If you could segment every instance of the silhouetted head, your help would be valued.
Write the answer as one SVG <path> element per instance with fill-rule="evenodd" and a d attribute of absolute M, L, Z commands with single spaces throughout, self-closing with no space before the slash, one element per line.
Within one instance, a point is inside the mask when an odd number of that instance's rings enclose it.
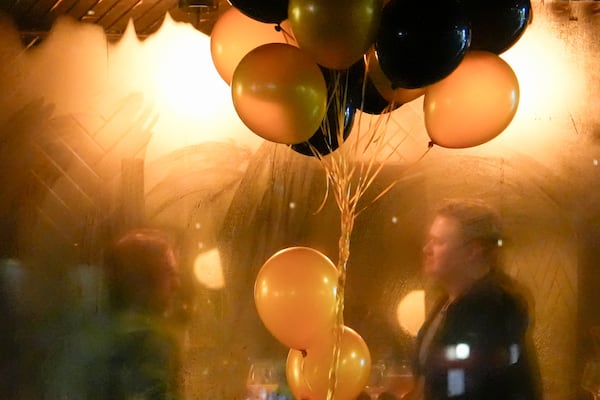
<path fill-rule="evenodd" d="M 432 223 L 429 229 L 427 241 L 423 249 L 424 257 L 424 273 L 429 278 L 450 290 L 464 288 L 469 283 L 491 270 L 496 268 L 498 263 L 499 244 L 502 234 L 499 216 L 493 208 L 481 200 L 469 199 L 454 199 L 445 201 L 436 211 Z"/>
<path fill-rule="evenodd" d="M 179 281 L 174 248 L 167 235 L 157 229 L 136 229 L 130 231 L 118 238 L 108 250 L 105 257 L 109 289 L 112 294 L 113 304 L 118 307 L 140 308 L 147 311 L 164 312 L 170 304 L 179 285 Z"/>

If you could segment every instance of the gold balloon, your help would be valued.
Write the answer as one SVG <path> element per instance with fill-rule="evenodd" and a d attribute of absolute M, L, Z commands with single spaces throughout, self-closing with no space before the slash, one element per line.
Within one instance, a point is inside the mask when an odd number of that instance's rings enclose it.
<path fill-rule="evenodd" d="M 253 19 L 245 15 L 235 7 L 231 7 L 219 17 L 212 30 L 210 38 L 212 60 L 219 74 L 227 84 L 231 84 L 231 80 L 235 69 L 243 57 L 252 50 L 261 45 L 271 43 L 284 43 L 295 45 L 295 40 L 291 34 L 291 29 L 288 22 L 284 21 L 281 25 L 281 30 L 277 32 L 275 24 L 266 24 Z"/>
<path fill-rule="evenodd" d="M 317 63 L 331 69 L 343 69 L 347 68 L 359 60 L 372 44 L 378 31 L 382 8 L 382 0 L 290 0 L 288 10 L 289 21 L 299 46 L 313 56 Z"/>
<path fill-rule="evenodd" d="M 519 99 L 519 87 L 517 78 L 511 67 L 502 59 L 493 53 L 482 51 L 470 51 L 465 57 L 459 66 L 446 78 L 426 88 L 424 99 L 424 108 L 426 128 L 432 142 L 442 147 L 455 148 L 465 148 L 480 145 L 499 135 L 511 122 L 517 110 Z"/>
<path fill-rule="evenodd" d="M 292 247 L 277 252 L 264 263 L 260 270 L 255 283 L 254 292 L 255 302 L 259 316 L 268 330 L 282 343 L 294 349 L 305 349 L 317 338 L 329 332 L 334 324 L 336 296 L 338 273 L 333 263 L 324 255 L 318 251 L 307 247 Z"/>
<path fill-rule="evenodd" d="M 405 88 L 393 88 L 392 83 L 383 72 L 381 68 L 374 48 L 371 48 L 365 55 L 368 76 L 381 96 L 389 102 L 397 105 L 401 105 L 409 102 L 421 96 L 426 92 L 424 88 L 409 89 Z"/>
<path fill-rule="evenodd" d="M 286 375 L 288 384 L 293 394 L 296 399 L 316 400 L 326 400 L 329 384 L 329 373 L 333 352 L 334 337 L 331 331 L 329 335 L 323 336 L 322 341 L 307 349 L 305 355 L 301 351 L 290 349 L 286 363 Z M 360 335 L 347 326 L 343 326 L 339 366 L 336 375 L 336 383 L 334 395 L 334 400 L 355 400 L 367 383 L 371 367 L 371 359 L 368 347 Z"/>
<path fill-rule="evenodd" d="M 326 113 L 327 89 L 324 77 L 317 64 L 301 50 L 294 46 L 278 43 L 263 45 L 253 50 L 242 59 L 235 70 L 231 84 L 233 103 L 237 113 L 246 126 L 258 135 L 269 141 L 287 144 L 294 144 L 306 141 L 317 131 Z"/>

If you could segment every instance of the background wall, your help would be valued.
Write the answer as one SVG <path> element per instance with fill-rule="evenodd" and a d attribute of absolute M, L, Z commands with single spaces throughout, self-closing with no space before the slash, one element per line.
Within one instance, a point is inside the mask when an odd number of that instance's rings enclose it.
<path fill-rule="evenodd" d="M 22 332 L 33 345 L 27 355 L 17 358 L 16 376 L 32 376 L 31 396 L 53 390 L 46 383 L 69 330 L 65 322 L 64 309 L 87 316 L 104 307 L 105 292 L 92 267 L 101 265 L 104 246 L 115 234 L 137 225 L 155 226 L 170 232 L 178 244 L 191 312 L 190 328 L 183 334 L 188 398 L 234 398 L 242 393 L 250 361 L 262 358 L 284 360 L 288 351 L 266 332 L 255 311 L 252 290 L 256 275 L 264 260 L 284 246 L 303 245 L 314 247 L 336 260 L 340 215 L 331 197 L 326 198 L 325 176 L 319 163 L 282 145 L 268 144 L 244 127 L 233 110 L 228 89 L 211 65 L 208 37 L 186 25 L 173 23 L 168 15 L 160 31 L 140 43 L 131 28 L 118 43 L 108 43 L 99 28 L 59 19 L 51 34 L 35 48 L 24 49 L 9 20 L 0 19 L 0 183 L 0 252 L 6 297 L 16 315 L 34 315 Z M 600 70 L 599 20 L 596 2 L 535 3 L 533 23 L 519 42 L 503 56 L 513 66 L 521 84 L 521 104 L 513 123 L 497 139 L 473 149 L 451 150 L 435 147 L 428 151 L 420 98 L 394 111 L 385 125 L 387 136 L 400 145 L 365 198 L 365 206 L 392 181 L 399 180 L 392 190 L 368 208 L 358 219 L 352 238 L 346 302 L 346 322 L 365 338 L 374 359 L 407 357 L 412 347 L 412 337 L 399 326 L 396 311 L 399 300 L 412 290 L 424 288 L 419 274 L 421 240 L 431 206 L 446 196 L 479 196 L 498 206 L 507 223 L 506 270 L 531 289 L 535 303 L 535 332 L 547 399 L 567 400 L 582 396 L 579 385 L 583 362 L 598 350 L 589 329 L 600 324 L 598 286 L 600 193 Z M 374 118 L 364 114 L 354 131 L 364 128 Z"/>

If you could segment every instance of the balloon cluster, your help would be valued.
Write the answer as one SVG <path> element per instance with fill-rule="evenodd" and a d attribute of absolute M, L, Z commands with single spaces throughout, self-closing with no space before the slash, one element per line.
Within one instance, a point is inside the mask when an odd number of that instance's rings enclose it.
<path fill-rule="evenodd" d="M 531 18 L 531 0 L 501 0 L 490 2 L 475 0 L 434 0 L 430 2 L 397 0 L 230 0 L 232 7 L 218 19 L 211 36 L 211 54 L 218 72 L 231 87 L 234 106 L 240 118 L 253 132 L 269 141 L 291 145 L 293 149 L 302 154 L 326 154 L 336 149 L 351 131 L 355 110 L 376 114 L 385 113 L 424 94 L 425 125 L 433 144 L 452 148 L 470 147 L 486 142 L 503 131 L 514 117 L 519 102 L 519 87 L 514 71 L 498 56 L 519 40 Z"/>
<path fill-rule="evenodd" d="M 288 384 L 295 398 L 317 400 L 326 398 L 329 388 L 329 375 L 334 353 L 335 339 L 334 330 L 336 306 L 336 294 L 338 282 L 338 271 L 334 265 L 325 255 L 314 249 L 306 247 L 291 247 L 279 251 L 269 258 L 262 266 L 255 282 L 254 294 L 256 307 L 261 320 L 274 337 L 290 348 L 286 364 L 286 375 Z M 367 382 L 371 365 L 370 353 L 365 342 L 358 333 L 346 326 L 342 326 L 340 353 L 334 398 L 338 400 L 355 399 Z"/>

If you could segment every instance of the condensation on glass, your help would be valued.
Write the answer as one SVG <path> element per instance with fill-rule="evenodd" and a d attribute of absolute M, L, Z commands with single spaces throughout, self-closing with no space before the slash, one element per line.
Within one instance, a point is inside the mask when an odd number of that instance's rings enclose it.
<path fill-rule="evenodd" d="M 2 398 L 18 392 L 17 398 L 89 398 L 106 396 L 106 378 L 127 380 L 108 368 L 120 354 L 154 354 L 153 363 L 172 361 L 179 372 L 174 383 L 187 399 L 232 399 L 250 396 L 249 387 L 255 384 L 285 386 L 285 361 L 289 350 L 270 335 L 258 317 L 253 298 L 254 281 L 263 262 L 282 247 L 309 246 L 336 260 L 341 216 L 327 188 L 324 170 L 314 158 L 301 155 L 282 145 L 265 142 L 244 128 L 232 108 L 229 89 L 210 64 L 209 39 L 190 27 L 167 21 L 158 33 L 141 43 L 129 30 L 119 42 L 109 44 L 97 27 L 62 20 L 41 44 L 24 50 L 17 32 L 3 19 L 0 28 L 0 247 L 2 328 Z M 568 400 L 585 395 L 580 382 L 587 362 L 600 356 L 600 292 L 600 224 L 600 21 L 598 1 L 534 2 L 533 22 L 521 40 L 504 55 L 518 76 L 522 94 L 518 113 L 509 128 L 492 142 L 473 149 L 453 150 L 434 147 L 421 159 L 428 142 L 422 119 L 422 98 L 393 111 L 384 129 L 400 144 L 364 197 L 365 211 L 357 218 L 351 241 L 345 302 L 345 322 L 366 340 L 374 364 L 396 368 L 411 356 L 414 335 L 433 294 L 420 277 L 421 247 L 430 209 L 443 197 L 478 196 L 499 207 L 508 232 L 502 243 L 506 271 L 530 289 L 534 305 L 534 334 L 547 399 Z M 131 296 L 147 305 L 172 290 L 174 294 L 159 312 L 115 317 L 115 303 Z M 133 349 L 114 339 L 114 326 L 153 333 L 143 337 L 157 345 Z M 141 233 L 143 245 L 108 269 L 120 238 Z M 136 283 L 116 300 L 110 277 L 115 269 Z M 155 284 L 153 273 L 142 274 L 142 263 L 154 272 L 172 263 L 174 268 L 167 275 L 168 285 Z M 395 187 L 371 205 L 377 193 L 396 180 Z M 170 377 L 158 372 L 151 378 L 166 385 Z M 453 355 L 464 357 L 468 348 L 455 348 Z M 166 329 L 175 342 L 160 341 Z M 142 301 L 135 293 L 153 291 Z M 364 114 L 360 123 L 368 125 L 370 116 Z"/>

